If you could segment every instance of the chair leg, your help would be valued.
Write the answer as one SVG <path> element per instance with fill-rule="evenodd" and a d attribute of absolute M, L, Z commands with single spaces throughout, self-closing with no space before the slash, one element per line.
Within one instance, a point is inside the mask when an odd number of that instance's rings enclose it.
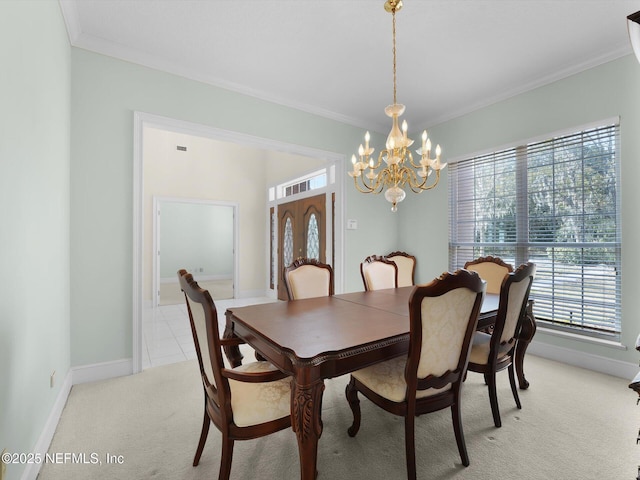
<path fill-rule="evenodd" d="M 415 447 L 415 410 L 412 412 L 407 412 L 405 419 L 405 444 L 407 472 L 407 480 L 416 480 L 416 470 Z"/>
<path fill-rule="evenodd" d="M 204 418 L 200 438 L 199 442 L 193 462 L 194 467 L 198 465 L 206 442 L 211 421 L 207 412 L 206 407 L 206 397 L 205 400 L 205 405 Z"/>
<path fill-rule="evenodd" d="M 223 432 L 222 439 L 222 446 L 221 461 L 218 480 L 229 480 L 231 469 L 233 453 L 234 440 L 229 437 L 228 433 Z"/>
<path fill-rule="evenodd" d="M 488 382 L 488 386 L 490 402 L 494 423 L 497 428 L 501 427 L 501 421 L 499 409 L 497 396 L 496 377 L 496 373 L 495 371 L 486 376 Z"/>
<path fill-rule="evenodd" d="M 458 448 L 462 463 L 466 467 L 470 465 L 470 463 L 465 442 L 463 428 L 461 420 L 461 408 L 460 401 L 459 397 L 455 404 L 451 406 L 452 418 L 455 436 Z"/>
<path fill-rule="evenodd" d="M 508 368 L 509 379 L 511 387 L 512 392 L 518 409 L 522 409 L 521 404 L 519 397 L 515 380 L 515 374 L 513 362 Z"/>
<path fill-rule="evenodd" d="M 352 425 L 348 429 L 348 436 L 354 437 L 358 433 L 360 426 L 361 415 L 360 404 L 357 393 L 358 393 L 357 389 L 355 385 L 355 379 L 351 377 L 350 381 L 346 387 L 345 391 L 346 397 L 353 414 L 353 421 Z"/>

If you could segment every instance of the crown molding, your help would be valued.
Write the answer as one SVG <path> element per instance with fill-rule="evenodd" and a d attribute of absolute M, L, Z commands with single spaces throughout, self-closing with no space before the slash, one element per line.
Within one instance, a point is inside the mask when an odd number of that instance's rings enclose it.
<path fill-rule="evenodd" d="M 608 63 L 624 56 L 633 54 L 632 50 L 629 44 L 623 44 L 614 50 L 583 62 L 542 77 L 533 79 L 526 83 L 510 90 L 506 90 L 499 95 L 493 96 L 460 109 L 455 110 L 443 115 L 438 116 L 430 120 L 424 119 L 420 122 L 416 122 L 421 127 L 416 127 L 416 132 L 426 128 L 428 129 L 434 126 L 474 112 L 481 109 L 495 104 L 513 97 L 523 94 L 583 72 L 601 65 Z"/>
<path fill-rule="evenodd" d="M 60 0 L 61 5 L 65 4 L 69 5 L 69 19 L 65 16 L 71 45 L 75 47 L 160 71 L 203 83 L 226 90 L 255 98 L 259 100 L 287 107 L 359 128 L 384 131 L 386 127 L 381 123 L 374 123 L 368 122 L 361 118 L 350 117 L 324 108 L 300 102 L 292 101 L 288 99 L 217 78 L 205 75 L 181 65 L 141 51 L 85 34 L 79 30 L 77 18 L 77 11 L 73 3 L 69 0 Z"/>
<path fill-rule="evenodd" d="M 81 31 L 79 17 L 75 1 L 69 0 L 58 0 L 66 27 L 69 39 L 71 45 L 75 45 L 77 39 L 80 35 Z"/>

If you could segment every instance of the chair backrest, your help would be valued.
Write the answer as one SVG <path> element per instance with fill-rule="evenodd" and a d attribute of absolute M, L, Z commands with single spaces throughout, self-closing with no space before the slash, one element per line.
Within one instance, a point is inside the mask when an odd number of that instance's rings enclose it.
<path fill-rule="evenodd" d="M 415 273 L 416 257 L 405 252 L 399 251 L 394 251 L 385 257 L 397 264 L 398 270 L 398 287 L 412 286 L 416 283 L 414 279 Z"/>
<path fill-rule="evenodd" d="M 398 269 L 395 263 L 381 256 L 371 255 L 364 260 L 360 266 L 361 273 L 364 285 L 366 291 L 393 288 L 397 288 L 398 284 Z"/>
<path fill-rule="evenodd" d="M 290 300 L 318 297 L 325 296 L 330 296 L 334 294 L 334 286 L 333 271 L 331 266 L 320 262 L 314 259 L 304 258 L 298 258 L 290 265 L 284 269 L 284 276 L 287 293 Z"/>
<path fill-rule="evenodd" d="M 432 389 L 447 389 L 451 384 L 461 382 L 467 367 L 472 341 L 477 325 L 485 290 L 485 283 L 477 273 L 464 270 L 459 270 L 454 273 L 445 273 L 426 285 L 420 285 L 415 288 L 409 300 L 410 322 L 410 343 L 408 357 L 407 378 L 417 378 L 416 385 L 418 390 Z M 408 381 L 408 395 L 412 387 Z"/>
<path fill-rule="evenodd" d="M 222 376 L 221 371 L 224 366 L 219 338 L 217 310 L 213 300 L 209 292 L 199 287 L 192 275 L 185 270 L 179 270 L 178 274 L 180 286 L 184 293 L 203 384 L 206 394 L 215 404 L 220 409 L 228 408 L 230 413 L 230 401 L 225 402 L 225 396 L 229 394 L 228 380 Z"/>
<path fill-rule="evenodd" d="M 502 285 L 498 310 L 491 341 L 489 358 L 500 353 L 508 351 L 515 346 L 515 338 L 519 331 L 521 324 L 521 320 L 526 310 L 530 291 L 536 270 L 536 264 L 529 262 L 519 266 L 514 272 L 509 273 Z"/>
<path fill-rule="evenodd" d="M 484 257 L 480 257 L 474 260 L 465 263 L 464 267 L 465 269 L 477 272 L 483 280 L 487 282 L 486 293 L 499 294 L 503 280 L 507 275 L 513 271 L 513 266 L 505 262 L 498 257 L 488 256 Z"/>

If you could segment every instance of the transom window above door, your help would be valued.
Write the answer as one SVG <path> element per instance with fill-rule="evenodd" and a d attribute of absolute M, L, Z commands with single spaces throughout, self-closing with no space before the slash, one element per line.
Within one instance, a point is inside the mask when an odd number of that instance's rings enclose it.
<path fill-rule="evenodd" d="M 299 177 L 278 185 L 269 189 L 269 200 L 271 201 L 289 197 L 303 193 L 327 187 L 327 169 L 325 168 L 300 177 Z"/>

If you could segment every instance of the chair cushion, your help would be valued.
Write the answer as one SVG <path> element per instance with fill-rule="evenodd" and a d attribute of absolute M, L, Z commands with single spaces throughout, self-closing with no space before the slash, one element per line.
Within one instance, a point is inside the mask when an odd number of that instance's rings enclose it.
<path fill-rule="evenodd" d="M 291 378 L 286 378 L 271 382 L 249 383 L 230 379 L 229 384 L 231 392 L 231 403 L 235 424 L 241 427 L 259 424 L 287 416 L 291 413 L 290 405 L 291 399 Z M 262 372 L 278 370 L 272 364 L 263 361 L 244 364 L 232 370 L 240 372 Z"/>
<path fill-rule="evenodd" d="M 375 261 L 365 267 L 364 275 L 368 290 L 374 290 L 396 288 L 396 271 L 393 265 L 385 263 L 379 261 Z"/>
<path fill-rule="evenodd" d="M 527 295 L 527 291 L 530 283 L 528 278 L 525 278 L 520 281 L 512 283 L 509 289 L 507 311 L 505 322 L 505 326 L 502 333 L 501 342 L 508 342 L 514 335 L 520 318 L 520 314 L 524 304 L 528 298 Z"/>
<path fill-rule="evenodd" d="M 360 370 L 352 372 L 352 376 L 377 394 L 389 400 L 396 402 L 403 402 L 406 398 L 406 383 L 404 373 L 407 360 L 407 356 L 402 356 L 384 362 L 378 363 Z M 418 390 L 416 393 L 416 398 L 421 398 L 431 396 L 446 390 L 450 390 L 450 385 L 442 389 L 436 389 Z"/>
<path fill-rule="evenodd" d="M 471 312 L 478 295 L 467 288 L 456 288 L 438 296 L 423 298 L 421 306 L 422 343 L 417 373 L 419 378 L 425 378 L 430 375 L 440 376 L 449 371 L 454 371 L 458 367 Z"/>
<path fill-rule="evenodd" d="M 303 265 L 289 272 L 288 277 L 289 282 L 292 292 L 293 299 L 300 299 L 325 296 L 329 296 L 330 280 L 330 273 L 328 269 L 311 265 Z"/>
<path fill-rule="evenodd" d="M 481 332 L 476 332 L 473 341 L 472 348 L 470 354 L 469 362 L 472 363 L 483 365 L 487 364 L 489 355 L 491 335 Z M 505 346 L 500 348 L 498 355 L 498 359 L 504 358 L 511 347 L 508 343 Z"/>
<path fill-rule="evenodd" d="M 481 278 L 487 282 L 486 289 L 486 293 L 499 294 L 505 276 L 509 274 L 508 268 L 493 262 L 483 262 L 481 263 L 473 264 L 466 267 L 468 270 L 473 271 L 479 274 Z"/>
<path fill-rule="evenodd" d="M 391 257 L 386 257 L 390 260 L 397 264 L 398 270 L 398 287 L 413 286 L 413 279 L 412 275 L 414 266 L 414 262 L 413 259 L 404 256 L 399 255 Z"/>

